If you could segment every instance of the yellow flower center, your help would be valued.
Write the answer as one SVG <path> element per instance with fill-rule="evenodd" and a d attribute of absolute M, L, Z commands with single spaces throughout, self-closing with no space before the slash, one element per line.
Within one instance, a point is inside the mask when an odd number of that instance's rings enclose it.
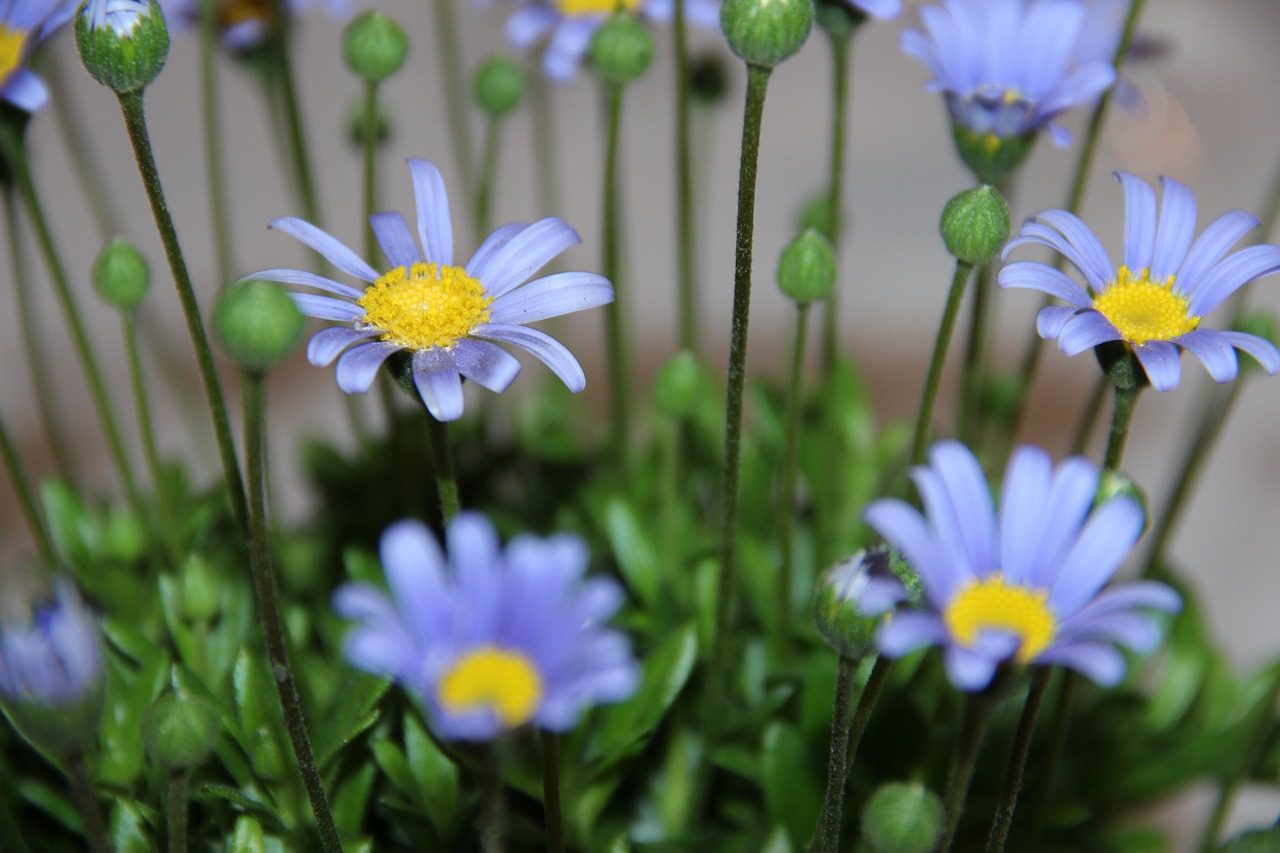
<path fill-rule="evenodd" d="M 1201 318 L 1188 315 L 1188 298 L 1173 292 L 1174 276 L 1170 276 L 1163 284 L 1152 281 L 1148 269 L 1141 269 L 1136 276 L 1123 266 L 1118 270 L 1116 280 L 1094 299 L 1094 308 L 1103 314 L 1121 333 L 1128 342 L 1139 345 L 1152 340 L 1169 341 L 1198 327 Z"/>
<path fill-rule="evenodd" d="M 943 618 L 949 632 L 960 644 L 970 648 L 975 644 L 981 631 L 990 629 L 1015 635 L 1020 641 L 1016 658 L 1021 664 L 1033 659 L 1050 646 L 1056 629 L 1056 618 L 1047 603 L 1047 591 L 1007 584 L 1000 572 L 983 579 L 974 580 L 958 593 L 946 607 Z"/>
<path fill-rule="evenodd" d="M 635 12 L 640 4 L 640 0 L 556 0 L 556 5 L 560 13 L 567 17 L 610 14 L 620 9 L 630 12 Z"/>
<path fill-rule="evenodd" d="M 223 29 L 228 29 L 234 26 L 250 21 L 260 21 L 265 25 L 271 21 L 271 5 L 269 0 L 225 0 L 217 6 L 217 18 L 219 26 Z"/>
<path fill-rule="evenodd" d="M 484 645 L 460 657 L 438 684 L 437 699 L 444 710 L 455 715 L 486 708 L 490 709 L 507 729 L 517 727 L 531 719 L 542 696 L 542 681 L 533 663 L 521 653 Z"/>
<path fill-rule="evenodd" d="M 469 334 L 474 327 L 489 320 L 488 306 L 493 299 L 485 295 L 483 285 L 455 265 L 438 268 L 436 264 L 416 263 L 409 269 L 398 267 L 381 276 L 356 303 L 366 311 L 359 326 L 383 331 L 381 340 L 393 342 L 408 349 L 448 348 Z"/>
<path fill-rule="evenodd" d="M 20 65 L 28 32 L 21 30 L 12 30 L 0 23 L 0 82 L 6 81 L 10 76 Z"/>

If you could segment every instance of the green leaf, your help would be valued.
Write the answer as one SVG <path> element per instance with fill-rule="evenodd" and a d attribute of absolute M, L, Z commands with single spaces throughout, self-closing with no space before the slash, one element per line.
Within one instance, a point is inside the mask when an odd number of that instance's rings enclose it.
<path fill-rule="evenodd" d="M 77 834 L 82 834 L 83 830 L 79 815 L 62 791 L 55 789 L 36 779 L 20 779 L 17 784 L 18 793 L 23 799 L 47 814 L 63 826 Z"/>
<path fill-rule="evenodd" d="M 412 803 L 417 803 L 416 783 L 405 755 L 397 745 L 386 739 L 375 739 L 371 745 L 375 761 L 396 790 Z"/>
<path fill-rule="evenodd" d="M 240 652 L 233 671 L 234 690 L 241 729 L 246 743 L 250 741 L 254 733 L 264 728 L 275 731 L 282 730 L 283 721 L 279 707 L 277 692 L 264 661 L 259 660 L 246 646 Z"/>
<path fill-rule="evenodd" d="M 266 853 L 266 848 L 262 826 L 253 816 L 245 814 L 239 817 L 236 821 L 229 845 L 229 853 Z"/>
<path fill-rule="evenodd" d="M 109 831 L 113 850 L 117 853 L 148 853 L 156 849 L 147 829 L 147 821 L 136 804 L 127 800 L 116 800 L 111 814 Z"/>
<path fill-rule="evenodd" d="M 314 730 L 314 747 L 318 764 L 322 769 L 331 761 L 343 746 L 349 743 L 377 722 L 380 715 L 378 704 L 390 687 L 390 682 L 364 673 L 353 673 L 347 680 L 340 694 L 339 705 L 326 716 L 331 722 Z"/>
<path fill-rule="evenodd" d="M 128 788 L 145 769 L 147 760 L 139 723 L 147 706 L 162 692 L 168 680 L 170 665 L 167 652 L 162 649 L 153 658 L 150 664 L 135 673 L 130 673 L 122 666 L 112 663 L 109 670 L 108 708 L 103 717 L 101 735 L 103 748 L 99 771 L 102 782 Z"/>
<path fill-rule="evenodd" d="M 620 572 L 639 600 L 649 608 L 658 605 L 661 582 L 661 570 L 656 551 L 645 530 L 632 510 L 622 498 L 615 496 L 609 500 L 605 511 L 604 522 L 611 549 L 617 560 Z"/>
<path fill-rule="evenodd" d="M 458 815 L 459 776 L 457 767 L 435 744 L 413 714 L 406 713 L 404 721 L 404 732 L 408 768 L 416 784 L 417 795 L 416 800 L 420 803 L 435 827 L 444 835 L 449 835 Z"/>
<path fill-rule="evenodd" d="M 786 826 L 790 838 L 807 838 L 817 823 L 823 793 L 818 783 L 824 776 L 822 769 L 811 759 L 804 741 L 794 728 L 776 721 L 765 729 L 762 746 L 762 780 L 765 796 L 766 810 L 771 824 Z"/>
<path fill-rule="evenodd" d="M 275 832 L 283 832 L 286 828 L 274 811 L 268 804 L 251 798 L 239 790 L 225 785 L 205 785 L 200 788 L 200 795 L 206 799 L 226 800 L 258 819 L 254 823 L 261 822 Z"/>
<path fill-rule="evenodd" d="M 344 781 L 332 795 L 331 809 L 335 824 L 340 834 L 344 836 L 354 835 L 360 830 L 377 771 L 373 764 L 367 764 Z"/>

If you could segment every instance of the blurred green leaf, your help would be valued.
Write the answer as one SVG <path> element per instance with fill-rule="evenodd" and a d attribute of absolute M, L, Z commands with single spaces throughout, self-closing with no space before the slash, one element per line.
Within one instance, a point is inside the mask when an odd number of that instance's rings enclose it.
<path fill-rule="evenodd" d="M 611 549 L 618 563 L 619 569 L 628 586 L 645 607 L 653 608 L 660 604 L 661 569 L 653 543 L 649 540 L 646 530 L 628 504 L 620 497 L 615 496 L 608 501 L 605 511 L 604 520 Z"/>
<path fill-rule="evenodd" d="M 392 684 L 388 681 L 365 673 L 352 673 L 347 678 L 339 694 L 339 704 L 326 715 L 330 723 L 314 728 L 313 743 L 318 765 L 323 768 L 334 758 L 343 746 L 349 743 L 377 722 L 380 715 L 378 704 Z"/>
<path fill-rule="evenodd" d="M 371 763 L 359 769 L 340 784 L 333 792 L 331 808 L 335 824 L 341 835 L 348 836 L 356 834 L 362 826 L 365 812 L 376 776 L 376 767 Z"/>
<path fill-rule="evenodd" d="M 137 804 L 127 800 L 117 799 L 111 813 L 109 831 L 113 853 L 148 853 L 156 849 L 148 830 L 148 824 Z"/>
<path fill-rule="evenodd" d="M 810 837 L 816 825 L 823 797 L 820 781 L 826 777 L 823 768 L 814 762 L 805 742 L 795 729 L 783 723 L 776 722 L 765 728 L 762 745 L 762 780 L 770 825 L 786 826 L 790 838 L 801 839 Z"/>
<path fill-rule="evenodd" d="M 451 834 L 458 816 L 459 773 L 456 766 L 437 746 L 418 721 L 415 715 L 407 713 L 404 720 L 404 732 L 407 763 L 416 787 L 416 801 L 420 802 L 435 827 L 446 836 Z"/>

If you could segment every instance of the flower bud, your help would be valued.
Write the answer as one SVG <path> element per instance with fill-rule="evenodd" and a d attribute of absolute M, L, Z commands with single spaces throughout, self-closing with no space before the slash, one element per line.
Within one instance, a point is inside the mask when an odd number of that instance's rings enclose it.
<path fill-rule="evenodd" d="M 928 853 L 933 850 L 942 829 L 943 807 L 939 797 L 919 783 L 890 783 L 881 786 L 874 792 L 864 809 L 861 830 L 863 839 L 873 853 Z"/>
<path fill-rule="evenodd" d="M 1234 325 L 1234 330 L 1259 337 L 1275 345 L 1280 341 L 1280 331 L 1274 311 L 1267 309 L 1256 309 L 1247 312 L 1238 318 Z M 1263 369 L 1254 357 L 1250 356 L 1240 361 L 1241 372 Z"/>
<path fill-rule="evenodd" d="M 361 148 L 365 145 L 368 128 L 365 99 L 361 97 L 353 100 L 347 116 L 346 129 L 349 141 L 354 145 Z M 390 138 L 392 131 L 392 118 L 382 104 L 377 103 L 372 131 L 374 146 L 380 145 Z"/>
<path fill-rule="evenodd" d="M 708 53 L 692 59 L 688 67 L 688 89 L 694 99 L 707 105 L 713 105 L 724 98 L 728 88 L 728 77 L 723 60 L 719 54 Z"/>
<path fill-rule="evenodd" d="M 1030 153 L 1036 139 L 1036 134 L 1002 137 L 989 133 L 980 133 L 953 122 L 953 136 L 960 158 L 982 183 L 991 183 L 1001 181 L 1023 163 Z"/>
<path fill-rule="evenodd" d="M 834 252 L 828 240 L 814 228 L 809 228 L 787 246 L 781 254 L 777 272 L 778 284 L 783 293 L 800 305 L 825 299 L 835 287 L 836 277 L 836 264 Z"/>
<path fill-rule="evenodd" d="M 819 582 L 815 596 L 813 612 L 815 624 L 830 646 L 843 657 L 860 658 L 872 650 L 882 615 L 895 607 L 897 603 L 907 598 L 907 591 L 891 572 L 889 555 L 886 549 L 862 549 L 834 565 Z"/>
<path fill-rule="evenodd" d="M 857 27 L 867 20 L 867 14 L 844 0 L 815 0 L 815 17 L 817 25 L 828 34 L 841 41 L 850 39 Z"/>
<path fill-rule="evenodd" d="M 295 346 L 302 334 L 305 322 L 299 310 L 284 290 L 272 281 L 242 280 L 226 290 L 215 304 L 212 321 L 213 329 L 227 355 L 239 366 L 250 371 L 266 370 L 284 358 Z"/>
<path fill-rule="evenodd" d="M 1095 507 L 1099 507 L 1116 498 L 1125 497 L 1134 500 L 1143 512 L 1144 519 L 1149 518 L 1147 497 L 1145 493 L 1127 473 L 1111 469 L 1104 469 L 1100 476 L 1094 502 Z"/>
<path fill-rule="evenodd" d="M 254 772 L 264 780 L 276 780 L 284 778 L 288 765 L 280 740 L 271 729 L 264 726 L 248 735 L 249 745 L 248 751 Z"/>
<path fill-rule="evenodd" d="M 149 287 L 149 267 L 144 257 L 132 244 L 120 237 L 114 237 L 101 251 L 94 262 L 91 277 L 99 296 L 110 304 L 123 309 L 131 309 L 141 302 Z"/>
<path fill-rule="evenodd" d="M 1007 205 L 995 187 L 985 185 L 957 194 L 947 202 L 941 217 L 940 232 L 948 252 L 959 260 L 974 265 L 982 264 L 994 257 L 1008 238 L 1010 230 L 1010 213 Z"/>
<path fill-rule="evenodd" d="M 795 54 L 806 40 L 812 26 L 813 11 L 812 0 L 726 0 L 721 7 L 721 26 L 731 50 L 749 65 L 770 69 Z"/>
<path fill-rule="evenodd" d="M 139 91 L 151 83 L 163 69 L 169 50 L 169 33 L 157 0 L 88 0 L 78 11 L 74 26 L 76 42 L 82 61 L 90 75 L 101 84 L 120 94 Z"/>
<path fill-rule="evenodd" d="M 267 853 L 266 841 L 261 824 L 252 815 L 242 814 L 236 821 L 228 849 L 230 853 Z"/>
<path fill-rule="evenodd" d="M 109 510 L 102 527 L 102 554 L 114 560 L 126 563 L 133 563 L 142 559 L 146 552 L 148 543 L 147 531 L 138 518 L 130 511 L 114 507 Z"/>
<path fill-rule="evenodd" d="M 494 55 L 481 64 L 473 78 L 473 95 L 476 102 L 490 117 L 497 118 L 515 109 L 523 98 L 526 88 L 526 78 L 520 67 L 508 57 L 501 55 Z"/>
<path fill-rule="evenodd" d="M 183 689 L 162 694 L 153 701 L 142 716 L 142 731 L 148 754 L 157 764 L 166 769 L 181 769 L 193 767 L 201 763 L 211 752 L 218 736 L 219 726 L 217 715 L 203 699 Z"/>
<path fill-rule="evenodd" d="M 660 411 L 672 417 L 685 418 L 690 417 L 697 406 L 703 384 L 701 380 L 700 369 L 696 356 L 688 350 L 682 350 L 665 362 L 659 369 L 655 377 L 655 400 Z"/>
<path fill-rule="evenodd" d="M 604 80 L 617 84 L 625 84 L 638 78 L 648 69 L 654 50 L 654 41 L 647 29 L 634 15 L 620 11 L 609 18 L 597 28 L 591 39 L 590 54 L 592 62 Z"/>
<path fill-rule="evenodd" d="M 370 11 L 357 16 L 343 31 L 343 53 L 347 66 L 356 76 L 369 83 L 379 83 L 391 76 L 405 63 L 409 48 L 409 41 L 405 32 L 396 21 L 381 12 Z"/>
<path fill-rule="evenodd" d="M 198 553 L 192 553 L 186 559 L 179 572 L 180 601 L 183 615 L 192 622 L 211 621 L 218 615 L 221 609 L 222 587 L 217 573 L 206 557 Z"/>

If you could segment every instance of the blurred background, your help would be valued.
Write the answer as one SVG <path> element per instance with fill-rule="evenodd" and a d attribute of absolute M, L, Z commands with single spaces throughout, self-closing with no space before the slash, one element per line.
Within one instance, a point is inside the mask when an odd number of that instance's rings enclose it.
<path fill-rule="evenodd" d="M 865 371 L 882 421 L 913 417 L 953 264 L 935 233 L 944 201 L 973 182 L 954 155 L 941 98 L 922 90 L 928 72 L 899 51 L 900 31 L 917 24 L 916 3 L 896 21 L 868 21 L 854 41 L 847 163 L 848 226 L 841 249 L 842 347 Z M 1111 109 L 1081 214 L 1116 256 L 1122 241 L 1123 197 L 1110 172 L 1123 168 L 1145 179 L 1174 176 L 1197 192 L 1201 226 L 1233 207 L 1260 212 L 1279 162 L 1280 3 L 1270 0 L 1161 0 L 1148 5 L 1140 30 L 1157 55 L 1130 65 L 1124 76 L 1143 94 L 1141 110 Z M 1275 524 L 1280 472 L 1280 379 L 1251 381 L 1240 400 L 1169 551 L 1204 599 L 1215 632 L 1239 668 L 1253 668 L 1280 650 L 1280 525 Z M 113 95 L 84 75 L 68 30 L 46 45 L 43 72 L 61 106 L 91 139 L 92 157 L 80 164 L 100 174 L 125 235 L 139 246 L 152 264 L 153 290 L 141 309 L 145 356 L 153 380 L 162 454 L 192 456 L 209 479 L 218 466 L 181 315 Z M 826 180 L 830 110 L 830 52 L 824 33 L 815 33 L 798 57 L 777 68 L 770 83 L 762 142 L 750 363 L 756 373 L 780 375 L 792 333 L 794 309 L 778 292 L 772 276 L 780 249 L 796 234 L 800 207 Z M 661 29 L 652 70 L 625 93 L 623 138 L 626 276 L 620 291 L 634 340 L 644 347 L 634 384 L 646 394 L 653 370 L 676 346 L 671 34 Z M 600 85 L 588 71 L 551 90 L 563 210 L 541 210 L 537 204 L 527 102 L 506 124 L 494 202 L 494 223 L 559 214 L 580 230 L 584 243 L 561 256 L 561 269 L 597 270 L 604 128 Z M 250 69 L 224 54 L 218 64 L 235 267 L 240 274 L 270 267 L 311 267 L 309 250 L 265 226 L 274 216 L 303 214 L 288 184 L 259 84 Z M 695 52 L 723 59 L 730 85 L 723 102 L 696 110 L 701 352 L 720 365 L 727 353 L 743 72 L 715 32 L 690 32 Z M 325 229 L 354 247 L 361 245 L 360 157 L 345 129 L 362 87 L 341 62 L 342 22 L 317 9 L 297 18 L 294 59 Z M 162 177 L 205 311 L 217 289 L 201 127 L 197 43 L 193 33 L 175 36 L 168 66 L 146 97 Z M 429 3 L 392 0 L 376 5 L 406 27 L 412 41 L 409 62 L 380 89 L 394 127 L 380 164 L 381 208 L 413 210 L 405 156 L 425 157 L 441 165 L 454 198 L 462 195 L 451 153 Z M 126 424 L 133 420 L 118 319 L 91 291 L 88 271 L 105 238 L 95 224 L 53 107 L 36 115 L 28 132 L 33 168 L 73 282 Z M 302 520 L 308 511 L 294 451 L 305 436 L 350 442 L 348 420 L 331 369 L 312 368 L 300 351 L 271 377 L 273 474 L 285 519 Z M 40 296 L 38 336 L 62 418 L 77 425 L 75 454 L 83 479 L 105 497 L 119 489 L 29 228 L 26 259 Z M 1209 379 L 1198 362 L 1187 356 L 1179 389 L 1142 395 L 1125 465 L 1159 508 Z M 1022 439 L 1063 455 L 1097 372 L 1092 357 L 1067 358 L 1049 346 Z M 0 313 L 0 408 L 31 473 L 49 470 L 11 300 Z M 1037 210 L 1062 206 L 1077 149 L 1056 149 L 1046 137 L 1024 169 L 1013 203 L 1015 224 Z M 997 293 L 996 354 L 1011 370 L 1027 340 L 1041 296 L 1028 290 Z M 505 5 L 460 8 L 461 50 L 469 69 L 494 52 L 516 53 L 503 40 Z M 586 311 L 556 328 L 587 368 L 589 396 L 603 413 L 608 390 L 599 351 L 602 313 Z M 0 487 L 0 555 L 5 575 L 35 559 L 11 491 Z M 1257 794 L 1241 799 L 1233 825 L 1272 820 L 1280 798 Z M 1189 819 L 1208 808 L 1208 792 L 1169 805 L 1164 820 Z M 476 243 L 464 211 L 455 209 L 455 250 L 465 258 Z M 1257 284 L 1252 303 L 1280 306 L 1280 276 Z M 949 381 L 938 409 L 942 431 L 955 409 Z M 533 389 L 542 365 L 531 364 L 513 391 Z M 3 299 L 13 300 L 8 263 L 0 265 Z M 1066 115 L 1064 124 L 1082 131 L 1084 113 Z M 472 137 L 479 145 L 482 125 L 475 111 Z M 377 400 L 365 404 L 376 422 Z"/>

